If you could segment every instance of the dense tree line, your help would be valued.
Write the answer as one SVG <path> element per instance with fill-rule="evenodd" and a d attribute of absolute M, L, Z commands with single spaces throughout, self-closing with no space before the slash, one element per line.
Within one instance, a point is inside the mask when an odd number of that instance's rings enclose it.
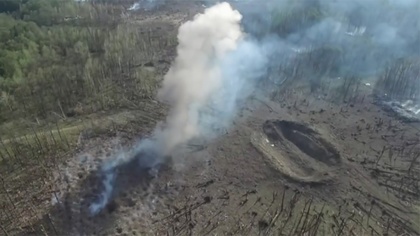
<path fill-rule="evenodd" d="M 155 86 L 154 80 L 146 73 L 133 69 L 128 69 L 139 63 L 140 57 L 150 45 L 146 45 L 139 30 L 126 24 L 120 24 L 121 18 L 121 8 L 115 5 L 95 4 L 70 0 L 2 0 L 0 6 L 0 122 L 18 118 L 46 118 L 52 116 L 61 116 L 74 115 L 75 111 L 82 106 L 89 106 L 89 110 L 96 110 L 115 105 L 116 99 L 107 93 L 111 90 L 118 95 L 118 87 L 114 83 L 123 76 L 130 77 L 136 84 L 139 96 L 151 97 Z"/>

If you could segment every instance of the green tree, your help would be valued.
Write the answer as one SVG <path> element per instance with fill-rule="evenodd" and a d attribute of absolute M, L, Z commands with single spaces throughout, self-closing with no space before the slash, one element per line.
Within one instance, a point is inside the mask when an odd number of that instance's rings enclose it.
<path fill-rule="evenodd" d="M 0 13 L 12 13 L 18 11 L 19 11 L 20 7 L 22 1 L 16 0 L 1 0 L 0 3 Z"/>

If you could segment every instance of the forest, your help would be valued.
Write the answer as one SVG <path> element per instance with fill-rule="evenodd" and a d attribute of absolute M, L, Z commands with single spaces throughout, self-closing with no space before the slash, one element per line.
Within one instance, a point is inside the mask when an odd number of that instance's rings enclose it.
<path fill-rule="evenodd" d="M 156 86 L 155 80 L 150 73 L 136 69 L 143 63 L 147 63 L 157 50 L 150 47 L 150 39 L 139 30 L 129 25 L 119 25 L 123 20 L 122 7 L 105 4 L 86 3 L 69 0 L 8 0 L 0 2 L 0 24 L 0 122 L 23 120 L 40 123 L 44 120 L 69 117 L 121 106 L 124 99 L 147 99 L 151 97 Z M 135 90 L 122 93 L 118 90 L 123 84 L 123 79 L 133 82 Z M 158 43 L 163 46 L 169 44 L 169 38 L 162 38 Z"/>

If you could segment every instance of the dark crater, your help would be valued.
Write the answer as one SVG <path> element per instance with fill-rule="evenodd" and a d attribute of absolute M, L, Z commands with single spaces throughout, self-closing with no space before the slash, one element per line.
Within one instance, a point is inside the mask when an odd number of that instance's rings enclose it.
<path fill-rule="evenodd" d="M 272 120 L 264 122 L 262 129 L 272 143 L 281 143 L 282 145 L 286 145 L 305 154 L 309 157 L 329 165 L 338 165 L 341 161 L 340 156 L 338 152 L 331 143 L 322 138 L 320 134 L 306 125 L 290 121 L 280 120 Z"/>

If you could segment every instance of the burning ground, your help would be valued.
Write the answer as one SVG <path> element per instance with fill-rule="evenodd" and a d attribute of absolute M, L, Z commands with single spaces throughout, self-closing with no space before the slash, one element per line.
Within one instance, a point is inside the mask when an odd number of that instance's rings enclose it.
<path fill-rule="evenodd" d="M 181 6 L 195 9 L 202 14 L 185 16 L 189 20 L 179 26 L 176 54 L 170 67 L 162 69 L 165 73 L 156 101 L 147 105 L 149 109 L 163 113 L 150 113 L 148 125 L 137 122 L 129 129 L 121 129 L 111 137 L 87 138 L 80 142 L 79 150 L 54 169 L 51 181 L 57 187 L 43 202 L 44 214 L 25 228 L 22 234 L 85 235 L 203 235 L 212 234 L 263 235 L 419 235 L 419 229 L 419 127 L 416 120 L 408 122 L 400 112 L 391 112 L 381 105 L 395 101 L 405 105 L 406 99 L 418 104 L 420 76 L 418 72 L 416 44 L 419 36 L 405 28 L 416 29 L 417 20 L 410 10 L 398 24 L 382 18 L 397 18 L 403 9 L 419 7 L 414 1 L 391 2 L 387 6 L 372 0 L 365 3 L 332 4 L 328 1 L 305 1 L 288 5 L 288 1 L 268 1 L 263 5 L 253 1 L 217 4 L 209 8 L 185 3 L 162 4 L 144 14 L 154 15 L 158 19 L 171 19 L 184 10 Z M 272 16 L 268 10 L 285 8 L 286 13 Z M 375 18 L 368 16 L 366 7 L 375 7 Z M 136 23 L 151 22 L 139 15 Z M 407 62 L 398 57 L 414 58 Z M 160 69 L 149 63 L 154 70 Z M 170 11 L 171 7 L 181 10 Z"/>

